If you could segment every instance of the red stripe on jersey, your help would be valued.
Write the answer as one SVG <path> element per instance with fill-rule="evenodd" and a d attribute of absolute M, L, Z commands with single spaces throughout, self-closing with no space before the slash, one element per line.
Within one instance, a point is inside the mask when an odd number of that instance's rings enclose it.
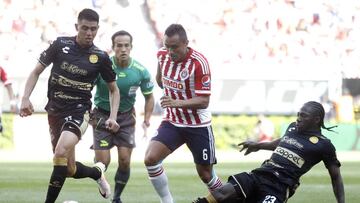
<path fill-rule="evenodd" d="M 184 122 L 181 116 L 181 113 L 178 108 L 172 108 L 172 122 L 173 120 L 175 123 L 177 118 L 178 122 L 183 124 Z M 171 90 L 170 93 L 171 91 L 171 98 L 174 99 L 178 99 L 177 96 L 176 92 L 175 94 L 174 91 Z M 175 112 L 173 112 L 174 109 Z"/>
<path fill-rule="evenodd" d="M 169 118 L 170 120 L 170 115 L 171 113 L 170 108 L 166 108 L 166 115 L 165 113 L 167 121 Z M 168 89 L 163 90 L 165 91 L 165 95 L 167 96 L 168 94 L 169 96 Z"/>

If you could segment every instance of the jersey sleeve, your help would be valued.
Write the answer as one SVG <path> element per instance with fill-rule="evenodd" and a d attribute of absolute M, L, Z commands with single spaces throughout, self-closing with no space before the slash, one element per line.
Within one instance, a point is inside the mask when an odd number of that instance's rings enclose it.
<path fill-rule="evenodd" d="M 140 84 L 140 88 L 143 95 L 148 95 L 152 93 L 153 91 L 154 84 L 152 80 L 151 81 L 151 76 L 147 69 L 145 68 L 142 72 L 142 79 Z"/>
<path fill-rule="evenodd" d="M 38 61 L 43 65 L 46 67 L 50 65 L 55 59 L 58 47 L 59 41 L 60 39 L 58 38 L 50 44 L 48 48 L 41 53 L 39 58 Z"/>
<path fill-rule="evenodd" d="M 204 58 L 199 59 L 201 60 L 196 61 L 195 66 L 195 94 L 198 95 L 210 95 L 211 93 L 211 75 L 209 65 L 206 59 Z"/>
<path fill-rule="evenodd" d="M 110 58 L 107 53 L 104 53 L 104 55 L 102 61 L 102 66 L 100 70 L 100 74 L 104 81 L 108 83 L 111 82 L 115 81 L 116 77 L 116 74 L 112 68 L 112 60 L 111 62 Z"/>
<path fill-rule="evenodd" d="M 330 166 L 335 165 L 339 167 L 341 166 L 341 164 L 337 158 L 336 151 L 336 150 L 333 144 L 329 141 L 324 145 L 323 153 L 321 154 L 323 155 L 322 158 L 324 163 L 327 169 Z"/>

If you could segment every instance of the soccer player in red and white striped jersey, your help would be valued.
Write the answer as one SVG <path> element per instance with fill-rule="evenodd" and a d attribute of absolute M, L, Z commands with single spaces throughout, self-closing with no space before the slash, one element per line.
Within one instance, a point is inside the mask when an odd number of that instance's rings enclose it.
<path fill-rule="evenodd" d="M 207 186 L 210 191 L 223 185 L 213 169 L 213 164 L 216 163 L 214 138 L 211 126 L 211 114 L 208 108 L 211 92 L 211 75 L 209 65 L 207 60 L 202 54 L 188 46 L 188 41 L 186 32 L 182 25 L 178 24 L 172 24 L 165 30 L 164 41 L 164 47 L 159 50 L 157 55 L 158 59 L 158 68 L 156 78 L 157 83 L 163 90 L 163 96 L 161 99 L 161 105 L 164 110 L 164 115 L 163 120 L 157 131 L 157 135 L 153 137 L 147 149 L 144 161 L 148 171 L 149 177 L 162 202 L 167 203 L 173 202 L 173 198 L 168 187 L 167 178 L 162 165 L 162 161 L 170 154 L 183 144 L 187 145 L 192 153 L 198 174 L 201 179 Z"/>

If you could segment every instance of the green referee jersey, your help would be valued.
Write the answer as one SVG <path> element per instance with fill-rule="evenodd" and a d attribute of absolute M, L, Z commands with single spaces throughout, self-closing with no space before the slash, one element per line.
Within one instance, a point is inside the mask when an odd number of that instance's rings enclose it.
<path fill-rule="evenodd" d="M 133 107 L 136 100 L 136 92 L 140 86 L 140 88 L 143 95 L 147 95 L 152 93 L 154 84 L 151 79 L 151 75 L 145 67 L 135 60 L 131 58 L 131 61 L 129 66 L 125 68 L 118 67 L 115 62 L 115 56 L 111 57 L 113 70 L 115 71 L 116 75 L 116 82 L 118 87 L 120 91 L 120 102 L 119 111 L 124 112 L 128 111 Z M 96 82 L 96 91 L 95 95 L 94 100 L 95 105 L 100 108 L 105 110 L 110 111 L 109 95 L 109 91 L 106 82 L 99 76 Z"/>

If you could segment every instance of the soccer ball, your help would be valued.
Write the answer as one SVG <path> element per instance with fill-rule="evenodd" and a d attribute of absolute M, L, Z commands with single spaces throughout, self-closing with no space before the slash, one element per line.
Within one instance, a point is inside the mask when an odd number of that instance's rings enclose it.
<path fill-rule="evenodd" d="M 67 200 L 62 203 L 80 203 L 74 200 Z"/>

